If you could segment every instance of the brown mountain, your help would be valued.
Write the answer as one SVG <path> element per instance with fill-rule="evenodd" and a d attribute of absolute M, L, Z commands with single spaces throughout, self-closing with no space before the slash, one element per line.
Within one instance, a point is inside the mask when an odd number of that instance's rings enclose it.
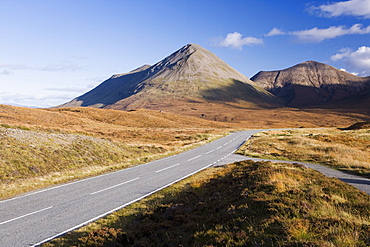
<path fill-rule="evenodd" d="M 329 107 L 341 106 L 350 104 L 353 107 L 368 105 L 369 99 L 370 77 L 359 77 L 325 64 L 313 61 L 308 61 L 283 70 L 271 71 L 262 71 L 258 73 L 251 78 L 254 82 L 275 95 L 284 100 L 286 105 L 293 107 L 305 107 L 312 106 Z"/>
<path fill-rule="evenodd" d="M 128 110 L 140 108 L 155 109 L 162 109 L 166 110 L 170 107 L 181 108 L 189 108 L 190 105 L 207 103 L 224 104 L 246 107 L 257 106 L 270 106 L 278 104 L 280 102 L 277 97 L 263 89 L 255 83 L 228 65 L 214 54 L 198 45 L 194 44 L 188 44 L 164 59 L 152 66 L 145 65 L 128 73 L 115 75 L 105 81 L 95 88 L 81 96 L 59 107 L 73 107 L 84 106 L 124 110 Z"/>

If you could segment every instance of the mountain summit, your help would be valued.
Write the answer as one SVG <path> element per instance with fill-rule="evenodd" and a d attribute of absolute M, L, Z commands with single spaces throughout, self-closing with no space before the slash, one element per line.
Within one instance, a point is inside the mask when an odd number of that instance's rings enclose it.
<path fill-rule="evenodd" d="M 214 102 L 243 105 L 271 105 L 278 102 L 277 98 L 228 65 L 214 54 L 207 50 L 196 44 L 188 44 L 159 62 L 152 66 L 145 65 L 128 73 L 115 75 L 83 95 L 76 98 L 60 107 L 71 107 L 84 106 L 125 110 L 141 108 L 160 109 L 176 104 L 185 104 L 188 102 Z"/>
<path fill-rule="evenodd" d="M 370 77 L 359 77 L 325 64 L 313 61 L 307 61 L 283 70 L 271 71 L 260 71 L 250 79 L 266 90 L 283 99 L 288 106 L 296 107 L 300 107 L 329 104 L 336 104 L 346 102 L 350 99 L 361 98 L 366 97 L 360 94 L 370 88 Z"/>

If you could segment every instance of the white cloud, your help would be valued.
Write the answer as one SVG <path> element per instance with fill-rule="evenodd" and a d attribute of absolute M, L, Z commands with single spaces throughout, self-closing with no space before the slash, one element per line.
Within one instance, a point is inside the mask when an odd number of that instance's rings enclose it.
<path fill-rule="evenodd" d="M 365 18 L 370 18 L 370 0 L 348 0 L 350 1 L 345 1 L 333 3 L 331 4 L 323 5 L 316 7 L 315 6 L 310 8 L 311 11 L 316 13 L 321 16 L 329 17 L 348 16 L 353 16 Z"/>
<path fill-rule="evenodd" d="M 46 88 L 43 90 L 55 91 L 72 92 L 79 92 L 77 93 L 85 92 L 89 89 L 85 88 L 82 88 L 72 87 L 56 88 L 54 87 L 52 88 Z"/>
<path fill-rule="evenodd" d="M 285 35 L 286 33 L 279 29 L 275 27 L 269 32 L 269 33 L 264 36 L 272 36 L 281 35 Z"/>
<path fill-rule="evenodd" d="M 336 55 L 331 56 L 331 60 L 335 61 L 340 60 L 350 55 L 351 51 L 352 53 L 351 49 L 347 48 L 344 48 L 340 50 L 339 53 L 335 54 Z"/>
<path fill-rule="evenodd" d="M 0 104 L 6 104 L 19 106 L 34 107 L 50 107 L 62 104 L 70 100 L 75 97 L 72 95 L 48 95 L 44 94 L 30 95 L 21 94 L 8 92 L 0 92 Z"/>
<path fill-rule="evenodd" d="M 355 24 L 349 28 L 347 28 L 344 26 L 332 26 L 328 28 L 324 29 L 320 29 L 316 27 L 311 29 L 295 31 L 294 32 L 290 32 L 289 34 L 297 37 L 299 41 L 310 42 L 320 42 L 327 39 L 331 39 L 345 35 L 356 34 L 366 34 L 370 33 L 370 25 L 364 28 L 362 24 Z"/>
<path fill-rule="evenodd" d="M 263 40 L 258 38 L 252 37 L 247 37 L 243 38 L 241 33 L 235 32 L 233 33 L 231 33 L 227 34 L 226 38 L 225 38 L 221 41 L 217 43 L 216 42 L 216 46 L 229 47 L 239 49 L 243 49 L 241 48 L 245 45 L 251 45 L 262 44 L 263 42 Z"/>
<path fill-rule="evenodd" d="M 73 72 L 82 70 L 86 70 L 85 69 L 79 66 L 73 64 L 65 63 L 60 63 L 58 64 L 52 64 L 41 66 L 35 66 L 20 64 L 0 64 L 0 68 L 3 68 L 6 73 L 9 74 L 13 72 L 11 71 L 22 70 L 34 70 L 38 71 L 57 72 Z M 3 73 L 0 72 L 0 74 L 5 74 Z"/>
<path fill-rule="evenodd" d="M 64 72 L 75 71 L 81 70 L 82 69 L 78 66 L 71 64 L 52 64 L 54 65 L 49 65 L 42 67 L 35 68 L 44 71 L 49 71 L 51 72 L 56 71 L 60 71 Z"/>
<path fill-rule="evenodd" d="M 0 75 L 10 75 L 12 72 L 6 69 L 0 71 Z"/>
<path fill-rule="evenodd" d="M 354 71 L 359 74 L 357 75 L 364 76 L 369 76 L 370 74 L 370 47 L 362 46 L 363 47 L 359 47 L 356 51 L 353 51 L 349 49 L 345 49 L 339 50 L 341 51 L 330 58 L 334 61 L 340 61 L 344 62 L 349 69 Z"/>
<path fill-rule="evenodd" d="M 359 73 L 355 72 L 349 72 L 345 69 L 344 68 L 340 68 L 340 70 L 345 72 L 350 73 L 356 76 L 359 76 Z"/>

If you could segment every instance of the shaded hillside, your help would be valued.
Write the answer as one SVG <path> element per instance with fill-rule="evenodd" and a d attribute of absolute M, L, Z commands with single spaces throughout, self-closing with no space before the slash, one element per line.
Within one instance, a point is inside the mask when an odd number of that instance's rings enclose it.
<path fill-rule="evenodd" d="M 368 122 L 359 122 L 352 125 L 346 128 L 342 128 L 342 130 L 355 130 L 366 129 L 370 129 L 370 121 L 366 121 Z"/>
<path fill-rule="evenodd" d="M 344 101 L 350 102 L 352 99 L 359 98 L 357 103 L 352 101 L 352 105 L 361 106 L 361 99 L 369 99 L 368 94 L 360 96 L 363 91 L 370 88 L 370 77 L 359 77 L 349 73 L 340 70 L 325 64 L 312 61 L 308 61 L 283 70 L 273 71 L 261 71 L 251 78 L 255 82 L 262 87 L 282 99 L 283 99 L 286 105 L 294 107 L 319 106 L 329 105 L 334 108 L 336 104 L 344 105 Z"/>
<path fill-rule="evenodd" d="M 164 59 L 152 66 L 147 65 L 125 74 L 115 75 L 90 91 L 61 106 L 62 107 L 70 107 L 85 106 L 123 110 L 137 109 L 139 108 L 160 109 L 180 102 L 184 105 L 190 102 L 211 102 L 240 104 L 246 106 L 275 106 L 280 102 L 275 96 L 263 89 L 243 75 L 228 65 L 215 55 L 209 51 L 196 44 L 188 44 Z"/>

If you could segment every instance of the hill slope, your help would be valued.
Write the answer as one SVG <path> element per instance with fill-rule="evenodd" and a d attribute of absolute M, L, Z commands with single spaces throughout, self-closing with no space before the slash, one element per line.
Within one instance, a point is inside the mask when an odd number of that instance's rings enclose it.
<path fill-rule="evenodd" d="M 283 70 L 271 71 L 261 71 L 251 78 L 255 82 L 262 87 L 277 96 L 283 99 L 288 106 L 297 107 L 301 107 L 327 104 L 332 106 L 335 104 L 345 104 L 353 99 L 365 99 L 361 95 L 362 91 L 370 88 L 370 77 L 359 77 L 349 73 L 342 71 L 331 66 L 313 61 L 308 61 Z M 361 105 L 363 100 L 357 100 L 355 105 Z"/>
<path fill-rule="evenodd" d="M 177 115 L 170 113 L 147 110 L 141 110 L 128 112 L 106 109 L 82 108 L 37 109 L 4 105 L 0 105 L 0 126 L 20 126 L 27 129 L 38 130 L 66 131 L 69 133 L 83 133 L 101 138 L 108 138 L 126 143 L 159 144 L 165 145 L 168 143 L 171 148 L 180 140 L 175 138 L 181 136 L 186 133 L 192 135 L 202 133 L 222 132 L 222 129 L 232 128 L 232 126 L 226 124 L 192 117 Z"/>
<path fill-rule="evenodd" d="M 127 110 L 140 108 L 159 109 L 181 103 L 181 105 L 194 102 L 203 102 L 234 103 L 244 105 L 253 106 L 257 105 L 266 106 L 276 105 L 279 101 L 275 96 L 263 89 L 243 75 L 228 65 L 214 54 L 198 45 L 194 44 L 188 44 L 164 59 L 152 66 L 146 65 L 125 74 L 114 75 L 92 90 L 84 94 L 61 106 L 62 107 L 70 107 L 85 106 L 123 110 Z"/>
<path fill-rule="evenodd" d="M 143 110 L 128 112 L 107 109 L 85 108 L 37 109 L 4 105 L 0 105 L 0 199 L 57 183 L 94 175 L 126 167 L 143 162 L 147 162 L 156 156 L 180 151 L 195 144 L 202 143 L 219 136 L 233 128 L 228 124 L 157 111 Z"/>

